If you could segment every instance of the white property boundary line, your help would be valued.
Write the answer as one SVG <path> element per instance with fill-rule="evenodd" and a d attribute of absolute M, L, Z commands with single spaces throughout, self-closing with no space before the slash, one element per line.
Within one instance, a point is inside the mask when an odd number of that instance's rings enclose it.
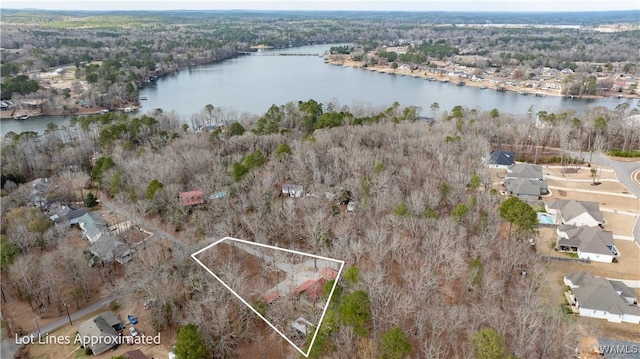
<path fill-rule="evenodd" d="M 332 297 L 345 264 L 345 262 L 340 260 L 315 255 L 288 249 L 285 249 L 277 247 L 254 242 L 229 237 L 225 237 L 201 249 L 191 255 L 192 259 L 201 266 L 216 279 L 235 296 L 239 299 L 264 321 L 282 337 L 305 357 L 306 357 L 307 359 L 314 344 L 322 322 L 327 311 Z M 231 288 L 198 259 L 196 257 L 197 255 L 210 248 L 226 240 L 235 241 L 246 244 L 259 246 L 305 256 L 340 263 L 340 268 L 336 277 L 332 288 L 313 336 L 312 340 L 306 353 L 304 352 L 285 335 L 265 318 L 251 305 Z"/>

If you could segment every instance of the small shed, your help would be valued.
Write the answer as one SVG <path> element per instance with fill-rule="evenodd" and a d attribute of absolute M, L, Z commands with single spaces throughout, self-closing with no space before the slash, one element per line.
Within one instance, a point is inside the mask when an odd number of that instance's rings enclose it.
<path fill-rule="evenodd" d="M 305 335 L 311 331 L 314 325 L 307 320 L 302 317 L 300 317 L 291 323 L 291 327 L 297 330 L 301 333 Z"/>
<path fill-rule="evenodd" d="M 284 184 L 283 186 L 282 184 L 281 195 L 298 198 L 304 196 L 304 188 L 302 185 Z"/>
<path fill-rule="evenodd" d="M 179 201 L 182 206 L 190 206 L 197 205 L 205 203 L 205 197 L 203 191 L 195 190 L 197 191 L 181 192 L 179 195 Z"/>

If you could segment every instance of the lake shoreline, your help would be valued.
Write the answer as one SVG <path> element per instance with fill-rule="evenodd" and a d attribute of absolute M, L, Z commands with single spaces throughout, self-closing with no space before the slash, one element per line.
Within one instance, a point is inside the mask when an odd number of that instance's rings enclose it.
<path fill-rule="evenodd" d="M 585 99 L 599 99 L 614 98 L 639 99 L 640 96 L 627 93 L 620 93 L 612 91 L 606 95 L 593 95 L 571 96 L 563 95 L 560 89 L 553 89 L 531 88 L 508 84 L 505 82 L 517 81 L 512 79 L 505 79 L 485 78 L 481 80 L 473 80 L 445 74 L 424 72 L 399 67 L 395 70 L 389 66 L 377 65 L 373 65 L 363 66 L 361 61 L 356 61 L 349 59 L 345 59 L 343 55 L 324 55 L 324 59 L 325 63 L 332 65 L 347 67 L 390 75 L 411 77 L 434 81 L 451 83 L 453 85 L 465 86 L 496 91 L 503 90 L 503 92 L 509 91 L 518 93 L 524 96 L 533 96 L 542 97 L 549 96 L 566 98 Z"/>

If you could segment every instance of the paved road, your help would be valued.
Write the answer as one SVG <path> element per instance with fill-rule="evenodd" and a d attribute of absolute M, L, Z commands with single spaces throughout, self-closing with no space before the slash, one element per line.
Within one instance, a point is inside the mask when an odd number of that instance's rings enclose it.
<path fill-rule="evenodd" d="M 99 301 L 70 314 L 72 322 L 77 320 L 82 317 L 106 307 L 112 301 L 118 298 L 119 292 L 115 292 Z M 22 345 L 16 343 L 15 337 L 8 339 L 3 339 L 1 343 L 0 357 L 3 359 L 8 358 L 13 358 L 16 352 Z M 44 326 L 40 326 L 40 332 L 43 336 L 46 333 L 52 333 L 57 330 L 70 324 L 67 316 L 64 316 L 56 321 Z M 27 334 L 27 336 L 33 336 L 37 337 L 38 333 L 37 331 L 32 333 Z M 75 326 L 78 323 L 74 323 Z"/>
<path fill-rule="evenodd" d="M 101 203 L 107 209 L 116 213 L 124 218 L 131 220 L 145 228 L 149 229 L 155 234 L 149 239 L 163 237 L 173 243 L 174 247 L 180 250 L 173 254 L 184 258 L 192 253 L 192 249 L 177 238 L 161 229 L 143 218 L 117 206 L 114 203 L 102 196 Z M 70 315 L 73 321 L 106 306 L 121 295 L 125 295 L 141 286 L 152 278 L 148 276 L 139 281 L 136 285 L 127 287 L 125 290 L 115 292 L 95 303 L 81 309 Z M 17 344 L 15 338 L 3 339 L 0 345 L 0 359 L 13 358 L 16 352 L 21 345 Z M 67 316 L 64 316 L 54 322 L 40 328 L 41 333 L 51 333 L 60 328 L 69 325 Z M 27 334 L 37 336 L 38 332 Z M 0 338 L 6 338 L 3 334 Z"/>
<path fill-rule="evenodd" d="M 614 170 L 619 181 L 632 193 L 640 200 L 640 187 L 633 179 L 633 173 L 639 169 L 640 169 L 640 161 L 632 162 L 623 162 L 615 161 L 604 155 L 600 154 L 593 154 L 591 161 L 593 163 L 608 166 Z M 637 220 L 633 232 L 633 236 L 636 242 L 640 245 L 640 220 Z M 588 161 L 590 154 L 588 153 L 582 153 L 583 160 Z M 573 156 L 580 157 L 580 154 L 576 152 L 572 154 Z M 637 208 L 640 212 L 640 201 Z"/>
<path fill-rule="evenodd" d="M 159 238 L 161 237 L 171 242 L 180 252 L 175 255 L 179 255 L 184 258 L 194 252 L 187 244 L 148 221 L 136 214 L 118 206 L 103 195 L 100 201 L 105 208 L 117 214 L 123 218 L 126 218 L 153 232 L 153 236 L 149 239 Z"/>

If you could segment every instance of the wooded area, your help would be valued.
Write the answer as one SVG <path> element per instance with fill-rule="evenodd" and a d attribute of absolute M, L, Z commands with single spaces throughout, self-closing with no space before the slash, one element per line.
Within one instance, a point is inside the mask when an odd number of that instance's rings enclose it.
<path fill-rule="evenodd" d="M 532 152 L 535 145 L 560 148 L 563 163 L 570 163 L 570 151 L 603 151 L 609 148 L 640 148 L 638 125 L 625 120 L 631 110 L 623 106 L 615 110 L 597 108 L 584 115 L 539 113 L 548 126 L 539 129 L 534 122 L 501 114 L 497 111 L 482 112 L 457 106 L 446 112 L 434 104 L 435 124 L 417 118 L 417 109 L 395 103 L 387 108 L 353 108 L 310 100 L 273 106 L 261 117 L 240 118 L 208 105 L 198 117 L 201 124 L 218 124 L 216 130 L 195 132 L 174 114 L 158 111 L 139 117 L 113 113 L 77 118 L 68 129 L 51 126 L 43 136 L 27 133 L 7 135 L 2 147 L 3 189 L 3 274 L 34 310 L 61 310 L 61 301 L 81 301 L 100 283 L 88 276 L 81 248 L 69 245 L 69 228 L 52 225 L 40 210 L 27 207 L 29 186 L 17 184 L 45 176 L 60 184 L 54 198 L 66 202 L 78 201 L 77 193 L 64 189 L 75 179 L 91 174 L 94 192 L 143 218 L 155 218 L 177 235 L 191 254 L 213 239 L 230 236 L 343 260 L 358 271 L 342 284 L 344 292 L 328 315 L 312 356 L 350 357 L 397 350 L 388 341 L 398 341 L 401 353 L 404 334 L 415 357 L 470 357 L 487 338 L 472 334 L 492 330 L 505 344 L 505 353 L 523 357 L 557 357 L 569 355 L 575 347 L 575 322 L 550 302 L 544 287 L 548 279 L 526 239 L 533 233 L 529 229 L 512 232 L 504 217 L 518 226 L 500 206 L 504 199 L 495 189 L 481 159 L 493 148 L 508 147 L 519 157 Z M 151 308 L 154 329 L 160 331 L 191 323 L 196 324 L 208 349 L 217 357 L 228 356 L 255 334 L 247 328 L 260 324 L 250 311 L 181 253 L 150 248 L 137 254 L 136 265 L 125 265 L 126 278 L 154 278 L 143 282 L 143 298 L 156 298 Z M 193 190 L 227 194 L 195 208 L 180 205 L 178 193 Z M 303 185 L 307 194 L 333 193 L 338 201 L 312 197 L 280 199 L 281 187 L 285 182 Z M 352 317 L 347 297 L 362 292 L 371 310 L 363 317 Z M 117 280 L 110 266 L 98 267 L 102 283 Z M 348 213 L 339 202 L 357 202 L 357 211 Z M 46 274 L 51 280 L 36 280 Z"/>

